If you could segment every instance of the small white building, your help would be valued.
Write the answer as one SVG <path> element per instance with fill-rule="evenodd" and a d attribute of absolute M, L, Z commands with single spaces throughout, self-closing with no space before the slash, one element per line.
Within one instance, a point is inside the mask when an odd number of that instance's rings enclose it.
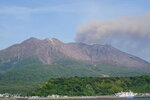
<path fill-rule="evenodd" d="M 61 96 L 57 95 L 56 95 L 52 94 L 54 95 L 49 95 L 46 97 L 51 98 L 59 98 Z"/>
<path fill-rule="evenodd" d="M 130 97 L 128 98 L 133 97 L 137 95 L 137 93 L 134 93 L 130 91 L 131 92 L 121 92 L 123 91 L 120 92 L 115 94 L 115 96 L 120 97 Z"/>
<path fill-rule="evenodd" d="M 4 97 L 4 95 L 2 94 L 0 94 L 0 97 Z"/>

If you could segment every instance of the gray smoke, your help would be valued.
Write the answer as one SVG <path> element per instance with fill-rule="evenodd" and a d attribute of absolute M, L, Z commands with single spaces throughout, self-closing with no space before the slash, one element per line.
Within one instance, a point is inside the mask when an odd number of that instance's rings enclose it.
<path fill-rule="evenodd" d="M 77 30 L 76 41 L 78 42 L 82 42 L 90 44 L 100 43 L 101 44 L 109 44 L 124 51 L 135 55 L 145 59 L 146 60 L 150 62 L 150 40 L 150 13 L 148 13 L 141 16 L 135 17 L 127 17 L 109 20 L 92 20 L 83 25 Z"/>

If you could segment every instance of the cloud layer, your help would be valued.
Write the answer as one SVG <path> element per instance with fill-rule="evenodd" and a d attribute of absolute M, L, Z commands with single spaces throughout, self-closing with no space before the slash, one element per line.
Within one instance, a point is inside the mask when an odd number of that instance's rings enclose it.
<path fill-rule="evenodd" d="M 150 48 L 150 44 L 149 46 L 150 40 L 150 13 L 148 13 L 141 16 L 135 17 L 127 17 L 115 19 L 107 20 L 92 20 L 88 22 L 84 25 L 78 28 L 76 38 L 75 40 L 78 42 L 82 42 L 90 44 L 98 43 L 103 44 L 110 44 L 120 49 L 132 54 L 136 55 L 140 57 L 145 58 L 150 61 L 150 52 L 149 54 Z"/>

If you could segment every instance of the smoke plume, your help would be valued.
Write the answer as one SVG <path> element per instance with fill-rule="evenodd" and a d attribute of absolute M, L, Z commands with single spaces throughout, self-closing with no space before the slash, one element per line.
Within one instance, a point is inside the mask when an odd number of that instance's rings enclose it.
<path fill-rule="evenodd" d="M 150 44 L 149 46 L 150 40 L 150 13 L 148 13 L 141 16 L 135 17 L 127 17 L 115 19 L 107 20 L 93 20 L 89 21 L 85 24 L 78 28 L 76 36 L 76 40 L 77 42 L 81 42 L 91 44 L 99 43 L 100 44 L 109 44 L 124 51 L 135 55 L 150 61 L 150 52 L 149 54 L 150 48 Z"/>

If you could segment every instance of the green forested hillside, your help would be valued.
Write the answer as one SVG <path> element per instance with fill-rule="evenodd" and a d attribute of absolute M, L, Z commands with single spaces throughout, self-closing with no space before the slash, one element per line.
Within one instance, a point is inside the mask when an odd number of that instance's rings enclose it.
<path fill-rule="evenodd" d="M 36 88 L 41 84 L 44 82 L 48 81 L 49 78 L 53 78 L 70 77 L 78 76 L 79 77 L 102 77 L 103 75 L 114 76 L 129 76 L 146 75 L 150 75 L 150 73 L 147 72 L 149 71 L 142 71 L 137 69 L 122 67 L 110 65 L 102 64 L 91 64 L 73 61 L 71 60 L 59 60 L 50 65 L 42 64 L 37 58 L 32 56 L 32 57 L 27 58 L 22 60 L 17 61 L 17 59 L 16 58 L 12 59 L 12 62 L 10 63 L 6 63 L 2 65 L 0 65 L 0 93 L 6 93 L 4 92 L 13 93 L 26 93 Z"/>
<path fill-rule="evenodd" d="M 140 76 L 136 77 L 109 77 L 105 78 L 93 77 L 81 77 L 63 78 L 52 78 L 47 82 L 45 83 L 41 86 L 35 90 L 28 94 L 30 95 L 34 95 L 45 96 L 53 94 L 63 95 L 76 96 L 80 96 L 85 95 L 83 96 L 100 95 L 108 95 L 116 93 L 122 91 L 128 91 L 130 90 L 137 93 L 150 93 L 150 76 Z"/>

